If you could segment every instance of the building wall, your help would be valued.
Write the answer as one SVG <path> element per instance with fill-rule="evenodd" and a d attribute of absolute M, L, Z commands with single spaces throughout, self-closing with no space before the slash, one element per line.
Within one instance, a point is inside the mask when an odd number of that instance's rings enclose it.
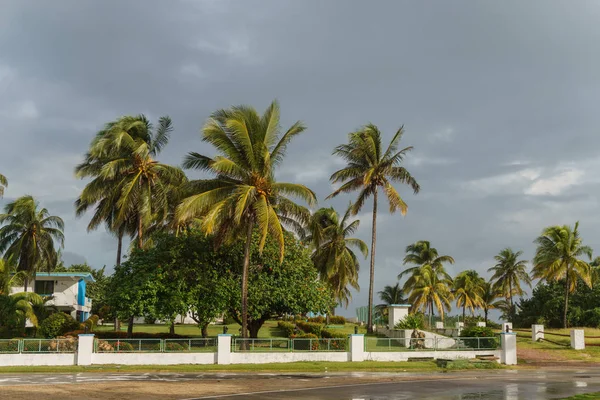
<path fill-rule="evenodd" d="M 346 352 L 289 352 L 257 353 L 243 353 L 231 353 L 230 359 L 232 364 L 252 364 L 275 363 L 297 362 L 304 361 L 328 361 L 345 362 L 350 360 L 350 353 Z"/>
<path fill-rule="evenodd" d="M 501 355 L 501 350 L 480 350 L 476 351 L 424 351 L 390 352 L 365 352 L 365 361 L 406 361 L 410 358 L 427 358 L 456 360 L 461 359 L 474 359 L 478 356 L 485 356 L 492 355 L 497 358 L 499 363 Z"/>
<path fill-rule="evenodd" d="M 32 353 L 28 354 L 0 354 L 0 366 L 70 366 L 76 364 L 74 353 L 64 354 L 39 354 Z"/>

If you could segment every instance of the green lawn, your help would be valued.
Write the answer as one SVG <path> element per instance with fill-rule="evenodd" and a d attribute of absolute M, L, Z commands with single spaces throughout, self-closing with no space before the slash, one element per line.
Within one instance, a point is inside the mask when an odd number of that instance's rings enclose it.
<path fill-rule="evenodd" d="M 402 372 L 437 371 L 441 370 L 434 361 L 420 362 L 383 362 L 366 361 L 362 362 L 306 362 L 258 364 L 222 365 L 184 365 L 162 366 L 151 365 L 145 366 L 126 366 L 104 365 L 83 367 L 79 366 L 73 366 L 61 367 L 57 366 L 45 367 L 0 367 L 0 373 L 67 373 L 90 372 L 193 372 L 274 372 L 329 372 L 362 371 Z"/>
<path fill-rule="evenodd" d="M 258 338 L 281 338 L 286 336 L 277 326 L 277 321 L 267 321 L 259 331 Z M 134 326 L 134 332 L 157 333 L 166 333 L 170 331 L 168 325 L 155 324 L 140 324 Z M 201 336 L 201 331 L 197 325 L 175 325 L 175 334 L 189 336 Z M 332 326 L 327 329 L 335 333 L 344 334 L 353 334 L 354 330 L 355 324 L 345 324 L 347 325 Z M 223 325 L 209 325 L 208 332 L 210 336 L 216 336 L 223 332 Z M 239 335 L 240 325 L 236 324 L 227 325 L 229 334 Z M 97 327 L 96 331 L 110 331 L 114 330 L 113 324 L 109 325 L 101 325 Z M 366 333 L 366 327 L 359 327 L 359 333 Z M 122 324 L 121 331 L 127 331 L 127 324 Z"/>
<path fill-rule="evenodd" d="M 560 399 L 563 400 L 600 400 L 600 392 L 595 392 L 597 393 L 590 393 L 577 395 L 566 398 Z"/>

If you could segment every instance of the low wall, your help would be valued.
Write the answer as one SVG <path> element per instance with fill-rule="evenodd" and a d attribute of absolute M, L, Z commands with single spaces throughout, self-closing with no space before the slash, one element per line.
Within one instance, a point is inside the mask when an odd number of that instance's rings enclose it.
<path fill-rule="evenodd" d="M 230 354 L 231 364 L 251 364 L 274 363 L 284 363 L 306 361 L 311 361 L 315 362 L 320 361 L 324 361 L 345 362 L 350 361 L 350 353 L 346 352 L 286 352 L 254 353 L 245 353 L 239 352 Z"/>
<path fill-rule="evenodd" d="M 497 359 L 500 363 L 501 350 L 492 350 L 488 351 L 482 350 L 467 350 L 463 351 L 421 351 L 399 352 L 365 352 L 364 359 L 367 361 L 406 361 L 410 358 L 427 358 L 456 360 L 461 359 L 474 359 L 478 356 L 487 356 L 491 355 L 498 358 Z"/>
<path fill-rule="evenodd" d="M 76 357 L 75 353 L 51 353 L 47 354 L 27 353 L 23 353 L 19 354 L 0 354 L 0 366 L 71 366 L 76 364 Z"/>
<path fill-rule="evenodd" d="M 94 353 L 91 358 L 91 364 L 98 364 L 145 365 L 166 365 L 189 364 L 217 364 L 216 353 Z"/>

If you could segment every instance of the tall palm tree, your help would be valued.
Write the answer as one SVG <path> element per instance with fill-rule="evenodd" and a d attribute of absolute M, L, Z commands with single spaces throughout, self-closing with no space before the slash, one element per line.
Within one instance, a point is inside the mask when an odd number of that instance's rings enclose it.
<path fill-rule="evenodd" d="M 88 208 L 96 204 L 96 212 L 90 226 L 93 230 L 102 223 L 106 223 L 109 230 L 116 233 L 120 243 L 131 220 L 135 220 L 138 247 L 143 248 L 145 233 L 149 226 L 159 220 L 164 220 L 169 212 L 168 192 L 174 187 L 180 186 L 185 181 L 185 176 L 179 168 L 158 162 L 155 158 L 167 144 L 172 130 L 170 117 L 161 117 L 156 130 L 144 115 L 122 117 L 105 125 L 104 129 L 97 134 L 92 143 L 83 163 L 76 167 L 76 175 L 80 178 L 92 177 L 92 179 L 83 190 L 76 204 L 77 211 L 80 216 Z"/>
<path fill-rule="evenodd" d="M 353 249 L 359 250 L 366 259 L 368 252 L 368 246 L 360 239 L 349 237 L 355 233 L 360 224 L 359 220 L 350 221 L 351 213 L 351 207 L 349 207 L 341 219 L 338 213 L 332 208 L 321 208 L 312 215 L 308 228 L 309 234 L 307 240 L 311 242 L 314 250 L 311 257 L 323 281 L 327 282 L 339 303 L 348 305 L 350 298 L 350 292 L 346 287 L 350 286 L 358 290 L 359 288 L 358 281 L 359 261 Z"/>
<path fill-rule="evenodd" d="M 452 280 L 446 276 L 442 276 L 429 265 L 424 265 L 419 270 L 417 279 L 415 279 L 415 284 L 411 291 L 408 299 L 414 309 L 417 310 L 421 309 L 424 313 L 431 311 L 430 319 L 433 314 L 435 308 L 443 320 L 446 311 L 451 310 L 451 303 L 453 296 L 451 289 L 452 285 Z"/>
<path fill-rule="evenodd" d="M 349 143 L 337 146 L 333 153 L 344 159 L 347 163 L 346 167 L 334 173 L 330 179 L 333 183 L 341 183 L 340 187 L 331 194 L 328 198 L 336 197 L 338 194 L 359 191 L 357 199 L 353 206 L 353 214 L 357 214 L 362 208 L 369 197 L 373 196 L 371 258 L 370 263 L 370 279 L 368 301 L 368 332 L 373 333 L 372 316 L 376 245 L 376 223 L 378 208 L 378 192 L 382 189 L 388 201 L 390 213 L 400 210 L 403 216 L 407 211 L 407 205 L 393 186 L 393 183 L 407 184 L 412 188 L 415 194 L 419 192 L 420 186 L 408 171 L 401 165 L 407 153 L 412 150 L 412 146 L 398 150 L 403 131 L 403 126 L 395 134 L 386 150 L 382 149 L 381 134 L 378 128 L 372 124 L 368 124 L 358 131 L 349 134 Z"/>
<path fill-rule="evenodd" d="M 4 175 L 0 174 L 0 199 L 4 194 L 5 187 L 7 187 L 8 186 L 8 182 L 6 177 Z"/>
<path fill-rule="evenodd" d="M 481 307 L 484 312 L 484 318 L 487 325 L 488 320 L 488 316 L 489 310 L 496 309 L 501 306 L 501 301 L 497 300 L 502 297 L 502 293 L 497 290 L 494 285 L 490 282 L 486 282 L 483 287 L 483 291 L 481 297 Z"/>
<path fill-rule="evenodd" d="M 580 258 L 584 256 L 591 260 L 592 256 L 592 249 L 588 246 L 584 246 L 578 230 L 579 222 L 576 222 L 573 229 L 567 225 L 546 227 L 535 241 L 537 245 L 536 253 L 533 262 L 532 274 L 534 278 L 544 279 L 548 282 L 565 280 L 565 295 L 563 319 L 563 326 L 567 329 L 567 322 L 568 300 L 569 294 L 575 291 L 579 278 L 591 288 L 592 282 L 591 269 L 589 263 Z"/>
<path fill-rule="evenodd" d="M 411 267 L 406 269 L 397 276 L 400 281 L 405 275 L 410 275 L 405 283 L 404 288 L 405 293 L 409 293 L 415 283 L 415 279 L 419 276 L 419 271 L 421 267 L 428 265 L 432 267 L 432 269 L 438 273 L 441 279 L 450 279 L 450 276 L 445 272 L 444 263 L 454 264 L 454 260 L 451 256 L 445 255 L 440 256 L 436 248 L 432 247 L 429 241 L 418 241 L 412 244 L 411 244 L 406 247 L 406 255 L 403 261 L 404 265 L 414 265 Z"/>
<path fill-rule="evenodd" d="M 523 296 L 524 292 L 521 286 L 521 282 L 525 283 L 531 288 L 531 279 L 527 271 L 527 260 L 518 260 L 523 252 L 521 251 L 514 252 L 511 248 L 506 248 L 493 258 L 497 261 L 495 266 L 487 270 L 494 273 L 491 279 L 495 288 L 510 302 L 511 309 L 514 310 L 513 295 Z M 514 321 L 514 314 L 510 317 Z"/>
<path fill-rule="evenodd" d="M 590 263 L 592 279 L 592 283 L 594 287 L 595 286 L 600 282 L 600 256 L 596 256 Z"/>
<path fill-rule="evenodd" d="M 375 306 L 375 311 L 377 316 L 386 318 L 388 315 L 388 307 L 393 304 L 402 304 L 406 303 L 406 299 L 403 297 L 404 293 L 398 282 L 394 286 L 386 285 L 383 290 L 378 292 L 379 298 L 383 302 Z"/>
<path fill-rule="evenodd" d="M 21 293 L 7 294 L 4 293 L 0 294 L 0 327 L 8 330 L 10 334 L 12 330 L 21 329 L 25 326 L 26 320 L 29 320 L 33 326 L 38 326 L 38 321 L 35 312 L 35 306 L 41 306 L 44 302 L 43 298 L 36 293 L 30 292 L 19 292 Z"/>
<path fill-rule="evenodd" d="M 278 103 L 274 100 L 261 117 L 253 107 L 239 106 L 214 112 L 203 128 L 203 140 L 213 145 L 219 154 L 212 158 L 194 152 L 189 154 L 184 161 L 184 167 L 207 171 L 215 178 L 189 182 L 194 194 L 184 199 L 178 209 L 178 219 L 184 221 L 201 217 L 201 227 L 208 234 L 215 234 L 216 243 L 237 239 L 242 233 L 245 241 L 244 256 L 242 272 L 242 338 L 248 338 L 248 275 L 250 260 L 250 248 L 253 230 L 257 230 L 260 236 L 259 251 L 263 250 L 268 233 L 279 244 L 281 261 L 284 254 L 283 224 L 301 233 L 311 217 L 308 209 L 293 202 L 286 196 L 292 196 L 305 200 L 309 205 L 316 204 L 316 196 L 308 187 L 299 184 L 276 182 L 275 171 L 284 159 L 286 149 L 291 140 L 306 128 L 298 120 L 282 136 L 279 123 L 280 111 Z"/>
<path fill-rule="evenodd" d="M 58 259 L 55 242 L 62 248 L 64 244 L 64 222 L 60 217 L 50 215 L 46 208 L 39 209 L 39 203 L 31 196 L 24 196 L 4 206 L 5 213 L 0 215 L 0 224 L 4 225 L 0 230 L 0 251 L 9 262 L 13 262 L 17 267 L 17 271 L 23 271 L 26 275 L 24 287 L 26 293 L 29 278 L 35 277 L 35 272 L 39 270 L 50 270 L 57 264 Z"/>
<path fill-rule="evenodd" d="M 462 307 L 463 311 L 463 320 L 464 320 L 467 307 L 471 312 L 473 316 L 475 309 L 483 306 L 482 296 L 483 296 L 485 281 L 475 270 L 466 270 L 457 275 L 457 276 L 454 280 L 453 291 L 454 289 L 454 296 L 458 307 Z"/>

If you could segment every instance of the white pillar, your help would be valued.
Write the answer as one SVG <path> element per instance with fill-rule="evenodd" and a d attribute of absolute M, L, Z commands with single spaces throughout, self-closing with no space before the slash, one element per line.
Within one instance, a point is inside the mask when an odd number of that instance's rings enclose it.
<path fill-rule="evenodd" d="M 357 361 L 364 361 L 364 349 L 365 343 L 363 334 L 351 334 L 349 338 L 350 361 L 354 362 Z"/>
<path fill-rule="evenodd" d="M 222 365 L 227 365 L 231 363 L 231 344 L 232 338 L 231 334 L 219 334 L 217 341 L 217 364 Z"/>
<path fill-rule="evenodd" d="M 459 338 L 461 334 L 463 329 L 464 329 L 464 322 L 456 322 L 456 324 L 455 325 L 458 332 L 457 336 L 459 336 Z"/>
<path fill-rule="evenodd" d="M 513 324 L 510 322 L 503 322 L 502 325 L 502 332 L 504 333 L 508 332 L 512 332 L 513 330 Z M 508 327 L 508 331 L 507 329 Z"/>
<path fill-rule="evenodd" d="M 516 339 L 516 333 L 508 333 L 504 332 L 500 335 L 501 337 L 501 363 L 507 365 L 517 365 Z"/>
<path fill-rule="evenodd" d="M 436 324 L 436 329 L 444 329 L 444 322 L 442 321 L 437 321 Z"/>
<path fill-rule="evenodd" d="M 576 350 L 581 350 L 585 349 L 585 343 L 584 330 L 580 329 L 573 329 L 570 331 L 571 347 Z"/>
<path fill-rule="evenodd" d="M 532 325 L 532 341 L 535 342 L 544 339 L 544 325 Z"/>
<path fill-rule="evenodd" d="M 477 327 L 486 327 L 486 322 L 480 321 L 478 322 L 477 323 Z"/>
<path fill-rule="evenodd" d="M 92 364 L 92 358 L 94 347 L 94 334 L 78 334 L 78 347 L 76 357 L 76 361 L 77 365 L 87 366 Z"/>
<path fill-rule="evenodd" d="M 393 304 L 388 306 L 388 311 L 389 329 L 394 329 L 395 325 L 400 321 L 404 319 L 409 314 L 410 304 Z"/>

